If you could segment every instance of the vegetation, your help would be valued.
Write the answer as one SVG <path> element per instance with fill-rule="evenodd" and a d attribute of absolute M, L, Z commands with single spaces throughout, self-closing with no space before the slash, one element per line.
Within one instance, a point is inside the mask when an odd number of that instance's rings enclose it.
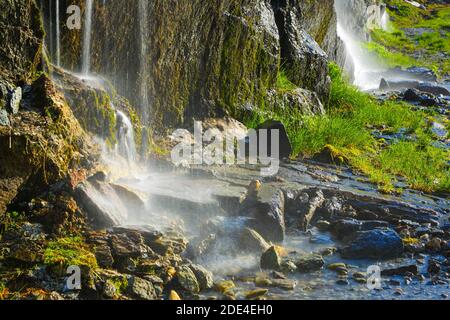
<path fill-rule="evenodd" d="M 368 94 L 362 92 L 348 83 L 337 65 L 330 64 L 330 75 L 332 79 L 331 95 L 327 107 L 328 111 L 326 116 L 305 117 L 297 110 L 265 111 L 246 123 L 250 126 L 255 126 L 268 118 L 279 120 L 285 124 L 293 147 L 293 156 L 311 157 L 327 150 L 333 160 L 339 163 L 346 163 L 367 176 L 373 182 L 378 184 L 381 191 L 388 192 L 400 191 L 394 185 L 402 177 L 410 187 L 430 192 L 450 190 L 450 180 L 448 160 L 449 153 L 432 145 L 432 139 L 427 122 L 427 114 L 421 111 L 414 111 L 406 104 L 389 101 L 382 103 L 378 102 Z M 372 133 L 373 129 L 386 133 L 396 133 L 402 130 L 404 137 L 389 145 L 382 139 L 376 139 Z"/>
<path fill-rule="evenodd" d="M 44 253 L 44 263 L 47 265 L 65 268 L 72 265 L 81 266 L 86 266 L 92 268 L 97 268 L 97 262 L 94 254 L 90 252 L 90 248 L 84 243 L 82 238 L 76 237 L 71 238 L 62 238 L 48 243 Z"/>
<path fill-rule="evenodd" d="M 378 55 L 389 67 L 396 66 L 406 67 L 415 66 L 422 66 L 430 68 L 441 75 L 450 74 L 450 62 L 445 58 L 445 54 L 450 54 L 450 7 L 443 5 L 427 5 L 427 9 L 423 9 L 417 8 L 403 1 L 397 0 L 388 0 L 387 3 L 397 8 L 397 10 L 388 10 L 391 17 L 391 24 L 388 32 L 380 29 L 371 32 L 373 42 L 367 44 L 368 49 Z M 412 31 L 415 28 L 417 32 Z"/>

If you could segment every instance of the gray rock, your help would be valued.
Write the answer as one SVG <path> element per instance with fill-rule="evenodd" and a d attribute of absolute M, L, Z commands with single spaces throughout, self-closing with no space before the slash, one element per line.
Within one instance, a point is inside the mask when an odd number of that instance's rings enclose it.
<path fill-rule="evenodd" d="M 387 269 L 382 270 L 381 275 L 384 276 L 389 276 L 400 275 L 405 276 L 403 275 L 411 274 L 415 275 L 419 274 L 419 270 L 417 265 L 413 264 L 409 265 L 406 265 L 398 267 Z"/>
<path fill-rule="evenodd" d="M 6 110 L 4 109 L 0 109 L 0 126 L 10 126 L 10 123 L 8 114 Z"/>
<path fill-rule="evenodd" d="M 322 256 L 318 254 L 305 254 L 296 260 L 295 263 L 299 272 L 304 273 L 317 271 L 322 269 L 325 264 L 325 262 Z"/>
<path fill-rule="evenodd" d="M 181 288 L 191 293 L 199 293 L 200 291 L 200 286 L 198 281 L 194 273 L 189 266 L 184 265 L 177 268 L 176 269 L 176 278 L 178 283 Z"/>
<path fill-rule="evenodd" d="M 263 270 L 279 270 L 281 265 L 281 258 L 275 246 L 271 246 L 267 251 L 262 254 L 260 263 Z"/>
<path fill-rule="evenodd" d="M 285 201 L 283 192 L 273 185 L 267 184 L 263 184 L 256 190 L 247 196 L 241 209 L 241 214 L 255 219 L 250 226 L 265 238 L 264 239 L 274 242 L 283 242 L 285 235 L 285 221 L 284 217 L 285 207 Z"/>
<path fill-rule="evenodd" d="M 392 229 L 384 228 L 386 229 L 377 229 L 369 231 L 363 231 L 357 232 L 349 245 L 341 250 L 341 253 L 344 258 L 359 259 L 371 258 L 374 259 L 386 259 L 399 257 L 403 253 L 404 249 L 402 240 L 398 234 Z"/>
<path fill-rule="evenodd" d="M 267 134 L 267 155 L 276 158 L 278 157 L 280 159 L 289 158 L 292 152 L 292 146 L 286 130 L 286 128 L 282 122 L 273 120 L 268 120 L 263 123 L 256 128 L 258 136 L 258 146 L 259 147 L 260 143 L 260 139 L 259 130 L 266 130 Z M 272 152 L 271 148 L 273 144 L 271 140 L 272 131 L 278 130 L 279 136 L 279 154 L 277 155 Z M 260 154 L 258 147 L 258 154 Z"/>
<path fill-rule="evenodd" d="M 95 184 L 86 181 L 76 187 L 74 196 L 77 202 L 84 210 L 92 221 L 94 226 L 100 229 L 113 227 L 124 223 L 128 214 L 128 210 L 117 195 L 114 189 L 109 184 L 97 182 Z"/>
<path fill-rule="evenodd" d="M 319 96 L 322 101 L 326 101 L 330 88 L 330 80 L 328 76 L 328 56 L 320 47 L 317 43 L 302 27 L 301 23 L 303 15 L 299 6 L 295 1 L 283 1 L 274 6 L 275 20 L 277 24 L 280 36 L 282 62 L 289 71 L 288 75 L 291 81 L 300 87 L 315 91 Z"/>
<path fill-rule="evenodd" d="M 22 89 L 21 87 L 17 87 L 11 94 L 8 111 L 13 114 L 17 114 L 19 110 L 20 106 L 20 103 L 22 99 Z"/>
<path fill-rule="evenodd" d="M 193 272 L 197 280 L 200 287 L 200 290 L 205 290 L 210 289 L 213 287 L 214 283 L 213 274 L 205 268 L 199 265 L 193 264 L 192 263 L 189 267 Z"/>
<path fill-rule="evenodd" d="M 245 228 L 241 234 L 239 243 L 240 249 L 246 252 L 261 253 L 266 251 L 270 248 L 270 244 L 256 231 L 250 228 Z"/>
<path fill-rule="evenodd" d="M 429 83 L 422 83 L 417 86 L 417 90 L 423 92 L 432 94 L 436 96 L 442 95 L 446 96 L 450 96 L 450 91 L 444 87 L 435 84 Z"/>
<path fill-rule="evenodd" d="M 127 292 L 132 298 L 140 300 L 155 300 L 157 297 L 155 290 L 152 283 L 151 282 L 138 277 L 132 276 L 128 279 L 128 283 Z"/>

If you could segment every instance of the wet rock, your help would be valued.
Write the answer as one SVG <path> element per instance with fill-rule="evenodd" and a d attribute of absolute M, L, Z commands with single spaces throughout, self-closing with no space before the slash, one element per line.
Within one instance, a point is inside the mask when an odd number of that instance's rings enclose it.
<path fill-rule="evenodd" d="M 200 291 L 200 286 L 194 273 L 191 269 L 190 267 L 185 265 L 186 266 L 181 266 L 177 268 L 176 269 L 176 276 L 177 282 L 181 288 L 191 293 L 199 293 Z"/>
<path fill-rule="evenodd" d="M 394 230 L 385 228 L 387 229 L 377 229 L 369 231 L 363 231 L 357 232 L 348 246 L 343 248 L 341 251 L 342 256 L 346 258 L 361 259 L 367 258 L 378 259 L 398 258 L 404 251 L 403 241 Z"/>
<path fill-rule="evenodd" d="M 308 199 L 309 199 L 308 203 L 296 202 L 297 208 L 295 215 L 298 220 L 298 226 L 301 230 L 305 231 L 309 228 L 311 223 L 316 219 L 316 214 L 319 208 L 321 207 L 325 200 L 322 190 L 314 190 L 308 193 Z"/>
<path fill-rule="evenodd" d="M 105 228 L 109 228 L 124 223 L 127 216 L 127 209 L 118 197 L 114 190 L 109 184 L 96 182 L 98 183 L 94 184 L 86 182 L 77 186 L 74 195 L 77 202 L 87 213 L 89 218 L 90 218 L 95 226 L 100 229 Z"/>
<path fill-rule="evenodd" d="M 200 287 L 200 290 L 205 290 L 210 289 L 214 286 L 213 274 L 205 268 L 199 265 L 192 264 L 188 266 L 193 272 L 197 280 Z"/>
<path fill-rule="evenodd" d="M 361 221 L 354 219 L 341 219 L 332 224 L 331 231 L 334 236 L 339 239 L 344 239 L 347 237 L 352 237 L 356 232 L 361 231 L 366 231 L 371 230 L 377 228 L 384 228 L 388 227 L 388 223 L 384 221 Z"/>
<path fill-rule="evenodd" d="M 245 293 L 245 298 L 250 300 L 259 298 L 264 296 L 270 291 L 267 289 L 256 289 Z"/>
<path fill-rule="evenodd" d="M 436 96 L 442 95 L 446 96 L 450 96 L 450 91 L 444 87 L 430 83 L 422 83 L 417 86 L 417 90 L 435 95 Z"/>
<path fill-rule="evenodd" d="M 105 268 L 110 268 L 113 266 L 114 262 L 110 247 L 107 245 L 96 245 L 95 248 L 95 256 L 98 263 L 100 267 Z"/>
<path fill-rule="evenodd" d="M 126 234 L 113 234 L 110 239 L 111 243 L 112 252 L 114 256 L 118 259 L 129 258 L 136 258 L 141 256 L 142 254 L 147 252 L 145 246 L 144 248 L 142 239 L 138 233 L 135 233 L 136 238 L 132 238 Z"/>
<path fill-rule="evenodd" d="M 325 263 L 322 256 L 317 254 L 307 254 L 302 256 L 295 261 L 295 265 L 297 266 L 297 270 L 301 273 L 305 273 L 317 271 L 322 269 Z"/>
<path fill-rule="evenodd" d="M 215 289 L 219 292 L 223 294 L 229 292 L 236 287 L 235 283 L 233 281 L 229 280 L 222 280 L 224 281 L 220 281 L 214 284 Z"/>
<path fill-rule="evenodd" d="M 134 215 L 141 214 L 145 211 L 145 202 L 137 193 L 126 187 L 116 184 L 111 184 L 112 189 L 113 188 L 117 195 L 126 206 L 129 214 L 136 214 Z"/>
<path fill-rule="evenodd" d="M 248 252 L 250 252 L 261 253 L 266 251 L 270 248 L 270 244 L 258 233 L 254 230 L 249 228 L 245 228 L 242 233 L 240 237 L 239 245 L 241 250 Z"/>
<path fill-rule="evenodd" d="M 128 225 L 126 226 L 117 226 L 113 227 L 113 229 L 114 233 L 121 234 L 136 233 L 136 232 L 140 234 L 146 244 L 151 243 L 163 237 L 163 233 L 152 226 L 148 225 L 140 225 L 138 226 Z"/>
<path fill-rule="evenodd" d="M 258 147 L 260 143 L 260 130 L 264 130 L 268 134 L 264 137 L 267 139 L 267 155 L 276 158 L 280 159 L 289 158 L 292 152 L 292 146 L 285 127 L 283 123 L 279 121 L 272 120 L 268 120 L 260 125 L 256 128 L 258 136 Z M 279 155 L 275 154 L 271 149 L 275 142 L 272 143 L 271 139 L 272 135 L 272 131 L 278 131 L 279 139 L 278 143 L 279 147 Z"/>
<path fill-rule="evenodd" d="M 332 234 L 337 238 L 342 239 L 351 235 L 361 230 L 362 226 L 362 222 L 354 219 L 341 219 L 343 220 L 339 220 L 332 224 L 331 229 Z"/>
<path fill-rule="evenodd" d="M 286 291 L 290 291 L 294 290 L 297 284 L 297 282 L 293 280 L 287 279 L 272 279 L 271 282 L 270 287 L 278 288 Z"/>
<path fill-rule="evenodd" d="M 281 263 L 281 265 L 280 269 L 282 273 L 287 275 L 296 272 L 298 268 L 297 267 L 294 262 L 288 259 L 287 260 L 283 260 Z"/>
<path fill-rule="evenodd" d="M 254 194 L 250 193 L 244 202 L 241 211 L 242 215 L 254 218 L 255 220 L 251 227 L 263 236 L 266 240 L 274 242 L 283 242 L 285 235 L 285 221 L 284 217 L 285 207 L 285 201 L 283 192 L 274 186 L 267 183 L 262 185 Z"/>
<path fill-rule="evenodd" d="M 271 270 L 279 270 L 281 266 L 281 256 L 279 252 L 275 246 L 271 246 L 267 251 L 263 253 L 261 257 L 260 264 L 262 269 Z"/>
<path fill-rule="evenodd" d="M 152 283 L 151 282 L 138 277 L 132 276 L 128 279 L 127 293 L 134 299 L 143 300 L 154 300 L 157 298 L 155 290 Z"/>
<path fill-rule="evenodd" d="M 410 89 L 406 90 L 403 96 L 403 98 L 405 101 L 412 102 L 418 102 L 422 101 L 422 97 L 417 89 Z"/>
<path fill-rule="evenodd" d="M 381 275 L 384 276 L 390 276 L 401 275 L 403 276 L 409 274 L 417 275 L 419 274 L 419 270 L 417 265 L 413 264 L 409 265 L 406 265 L 389 269 L 385 269 L 381 271 Z"/>

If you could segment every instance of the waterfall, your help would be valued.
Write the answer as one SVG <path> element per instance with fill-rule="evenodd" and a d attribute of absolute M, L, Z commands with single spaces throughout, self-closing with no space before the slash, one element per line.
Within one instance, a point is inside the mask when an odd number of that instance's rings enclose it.
<path fill-rule="evenodd" d="M 85 23 L 84 27 L 83 42 L 82 65 L 82 73 L 86 75 L 90 73 L 90 60 L 91 42 L 92 22 L 93 0 L 86 0 Z"/>
<path fill-rule="evenodd" d="M 127 160 L 129 164 L 134 164 L 137 158 L 136 154 L 137 154 L 136 150 L 134 132 L 133 126 L 129 118 L 121 111 L 117 110 L 116 112 L 118 131 L 118 142 L 117 146 L 118 150 L 118 154 L 123 157 Z"/>
<path fill-rule="evenodd" d="M 381 18 L 381 27 L 383 30 L 388 31 L 389 29 L 389 24 L 390 18 L 388 12 L 385 10 L 382 15 Z"/>
<path fill-rule="evenodd" d="M 60 47 L 61 43 L 60 36 L 60 1 L 58 0 L 56 0 L 56 63 L 59 68 L 61 64 L 60 55 L 61 57 L 61 51 Z"/>
<path fill-rule="evenodd" d="M 141 99 L 141 107 L 142 119 L 145 124 L 149 124 L 149 116 L 150 111 L 148 92 L 148 75 L 149 71 L 148 60 L 148 51 L 147 44 L 149 31 L 148 28 L 148 0 L 139 0 L 139 21 L 140 43 L 140 66 L 139 70 L 140 76 L 139 92 Z"/>
<path fill-rule="evenodd" d="M 335 0 L 335 6 L 338 21 L 337 26 L 338 35 L 345 45 L 347 56 L 347 60 L 346 65 L 352 65 L 354 84 L 363 90 L 367 90 L 378 89 L 383 73 L 385 69 L 374 55 L 370 54 L 364 46 L 363 42 L 366 41 L 365 36 L 359 31 L 364 29 L 365 27 L 357 24 L 359 20 L 355 15 L 352 5 L 355 5 L 352 0 Z M 360 14 L 365 14 L 365 12 L 360 12 Z"/>

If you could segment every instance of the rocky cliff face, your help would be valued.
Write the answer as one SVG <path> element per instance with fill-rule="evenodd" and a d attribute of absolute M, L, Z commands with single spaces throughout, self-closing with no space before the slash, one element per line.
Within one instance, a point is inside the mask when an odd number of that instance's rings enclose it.
<path fill-rule="evenodd" d="M 79 124 L 63 97 L 56 89 L 53 83 L 41 70 L 47 69 L 42 51 L 44 33 L 38 8 L 33 0 L 17 0 L 11 1 L 1 0 L 0 5 L 0 21 L 2 46 L 0 50 L 0 151 L 0 215 L 4 213 L 11 204 L 26 200 L 47 190 L 50 185 L 70 177 L 71 174 L 76 174 L 80 169 L 89 167 L 95 153 L 89 138 Z"/>
<path fill-rule="evenodd" d="M 147 1 L 129 1 L 111 0 L 106 2 L 94 1 L 92 29 L 91 71 L 110 79 L 119 92 L 130 100 L 139 110 L 144 122 L 151 124 L 153 128 L 178 125 L 195 117 L 203 117 L 227 115 L 242 118 L 244 109 L 267 107 L 267 92 L 275 88 L 278 73 L 282 65 L 291 67 L 290 80 L 299 86 L 317 93 L 322 100 L 326 97 L 329 85 L 327 77 L 327 52 L 332 59 L 340 60 L 342 55 L 339 42 L 336 35 L 336 18 L 332 1 L 328 0 L 322 5 L 307 1 L 260 0 L 170 1 L 165 0 Z M 83 30 L 68 30 L 64 25 L 61 30 L 62 64 L 67 69 L 80 70 L 82 64 Z M 42 2 L 42 8 L 47 20 L 54 19 L 54 8 L 49 8 L 47 2 Z M 85 1 L 77 0 L 69 3 L 78 4 L 85 13 Z M 61 8 L 66 8 L 69 2 L 61 0 Z M 67 17 L 62 9 L 59 16 Z"/>

